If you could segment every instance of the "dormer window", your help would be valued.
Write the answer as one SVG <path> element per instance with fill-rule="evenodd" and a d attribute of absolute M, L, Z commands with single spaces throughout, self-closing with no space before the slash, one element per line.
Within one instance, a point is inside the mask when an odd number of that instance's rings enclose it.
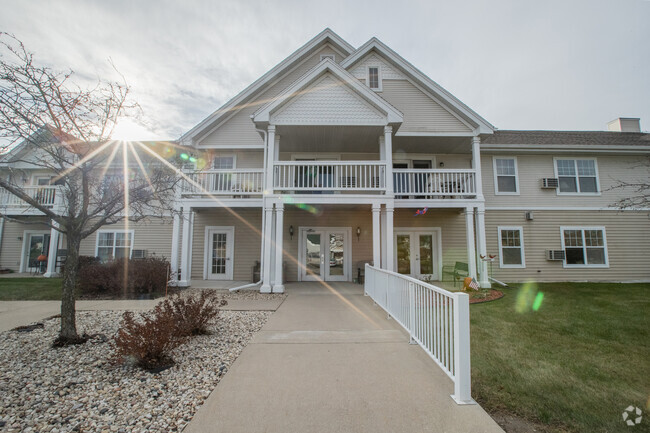
<path fill-rule="evenodd" d="M 332 59 L 330 60 L 335 61 L 335 55 L 333 54 L 322 54 L 320 57 L 320 61 L 322 61 L 326 59 Z"/>
<path fill-rule="evenodd" d="M 379 68 L 378 66 L 369 66 L 368 71 L 367 84 L 371 90 L 372 89 L 376 91 L 381 91 L 381 84 Z"/>

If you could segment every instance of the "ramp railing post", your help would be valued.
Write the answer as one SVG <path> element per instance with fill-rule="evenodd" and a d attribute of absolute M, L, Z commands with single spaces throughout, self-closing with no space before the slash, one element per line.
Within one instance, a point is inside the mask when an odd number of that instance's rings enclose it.
<path fill-rule="evenodd" d="M 453 323 L 454 345 L 454 393 L 451 397 L 455 400 L 457 404 L 476 404 L 471 397 L 471 377 L 469 311 L 469 295 L 462 293 L 455 293 L 453 300 Z"/>

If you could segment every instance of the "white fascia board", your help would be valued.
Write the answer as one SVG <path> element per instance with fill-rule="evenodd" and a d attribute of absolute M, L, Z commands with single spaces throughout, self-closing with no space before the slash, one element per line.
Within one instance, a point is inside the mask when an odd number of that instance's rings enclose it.
<path fill-rule="evenodd" d="M 348 43 L 330 29 L 327 28 L 313 38 L 247 87 L 221 107 L 211 114 L 198 124 L 181 136 L 180 141 L 188 143 L 207 128 L 217 121 L 224 115 L 230 113 L 240 104 L 262 88 L 297 60 L 306 55 L 320 45 L 324 41 L 329 40 L 335 48 L 343 51 L 348 55 L 354 51 L 354 47 Z"/>
<path fill-rule="evenodd" d="M 558 144 L 554 145 L 550 144 L 540 145 L 516 144 L 488 144 L 480 143 L 481 150 L 487 153 L 515 152 L 530 153 L 547 153 L 551 154 L 564 153 L 594 153 L 617 154 L 646 154 L 650 153 L 650 146 L 618 146 L 596 145 L 572 145 Z"/>
<path fill-rule="evenodd" d="M 590 212 L 599 211 L 610 211 L 622 213 L 645 212 L 650 211 L 650 208 L 624 208 L 616 207 L 580 206 L 569 206 L 559 205 L 557 206 L 486 206 L 486 211 L 555 211 L 559 212 L 576 211 Z"/>
<path fill-rule="evenodd" d="M 254 123 L 269 123 L 272 112 L 276 111 L 293 98 L 300 93 L 300 90 L 312 84 L 322 75 L 329 72 L 345 83 L 360 96 L 377 109 L 385 113 L 389 124 L 402 123 L 403 119 L 403 114 L 380 97 L 373 91 L 363 84 L 346 70 L 330 59 L 325 59 L 318 64 L 283 92 L 267 104 L 259 109 L 253 116 Z"/>
<path fill-rule="evenodd" d="M 435 94 L 439 95 L 449 105 L 463 115 L 478 125 L 477 129 L 477 133 L 482 134 L 492 134 L 496 128 L 486 120 L 442 87 L 427 76 L 398 54 L 375 37 L 373 37 L 356 51 L 340 63 L 343 68 L 348 69 L 373 49 L 385 57 L 404 72 L 408 76 Z"/>
<path fill-rule="evenodd" d="M 414 132 L 405 132 L 399 131 L 394 135 L 405 137 L 473 137 L 478 134 L 474 132 Z"/>

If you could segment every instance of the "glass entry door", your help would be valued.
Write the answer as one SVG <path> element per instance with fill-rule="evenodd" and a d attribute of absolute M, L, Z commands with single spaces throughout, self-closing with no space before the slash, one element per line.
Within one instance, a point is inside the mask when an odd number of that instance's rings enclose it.
<path fill-rule="evenodd" d="M 398 273 L 412 276 L 419 279 L 425 278 L 433 280 L 439 280 L 439 270 L 438 245 L 437 232 L 433 231 L 396 231 L 395 238 L 395 268 Z"/>
<path fill-rule="evenodd" d="M 207 263 L 207 279 L 233 280 L 233 246 L 234 228 L 215 228 L 209 229 L 206 237 Z"/>
<path fill-rule="evenodd" d="M 38 234 L 29 234 L 27 257 L 28 270 L 32 272 L 44 272 L 48 262 L 43 260 L 39 261 L 38 258 L 41 256 L 49 256 L 50 233 Z"/>
<path fill-rule="evenodd" d="M 348 263 L 347 239 L 348 235 L 347 230 L 335 229 L 304 229 L 302 233 L 301 246 L 302 250 L 301 255 L 301 276 L 303 281 L 345 281 L 349 280 Z"/>

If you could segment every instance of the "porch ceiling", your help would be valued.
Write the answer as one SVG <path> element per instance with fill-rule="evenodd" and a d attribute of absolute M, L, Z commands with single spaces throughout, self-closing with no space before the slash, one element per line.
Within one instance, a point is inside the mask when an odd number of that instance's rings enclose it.
<path fill-rule="evenodd" d="M 298 126 L 291 126 L 283 125 L 277 127 L 277 132 L 280 136 L 280 152 L 340 152 L 379 153 L 379 137 L 383 135 L 383 126 L 308 126 L 304 125 Z"/>

